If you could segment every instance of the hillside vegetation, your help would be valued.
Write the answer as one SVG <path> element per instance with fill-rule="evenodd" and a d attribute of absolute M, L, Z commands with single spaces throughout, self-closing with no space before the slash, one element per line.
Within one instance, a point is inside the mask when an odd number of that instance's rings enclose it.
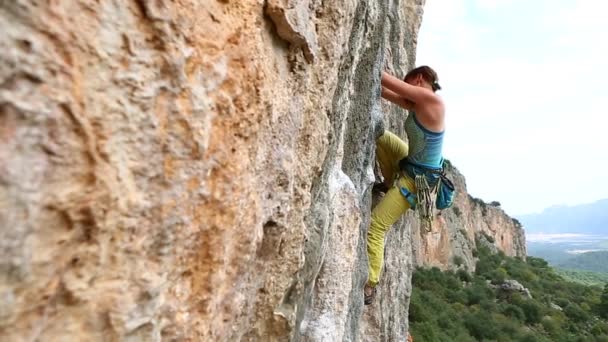
<path fill-rule="evenodd" d="M 436 268 L 416 270 L 413 280 L 413 290 L 410 307 L 411 332 L 415 341 L 565 341 L 608 341 L 608 323 L 605 318 L 608 314 L 608 286 L 604 292 L 600 286 L 587 286 L 567 281 L 553 270 L 544 259 L 530 257 L 525 261 L 515 258 L 506 257 L 503 253 L 493 254 L 485 247 L 479 247 L 477 253 L 479 260 L 474 274 L 470 274 L 465 270 L 443 272 Z M 505 291 L 500 286 L 508 279 L 516 280 L 529 290 L 531 298 L 523 291 Z"/>
<path fill-rule="evenodd" d="M 558 263 L 557 266 L 561 268 L 582 270 L 596 272 L 608 273 L 608 251 L 597 251 L 591 252 L 582 253 L 567 259 L 563 261 Z"/>
<path fill-rule="evenodd" d="M 556 273 L 563 277 L 565 279 L 569 281 L 576 282 L 586 285 L 592 285 L 601 286 L 604 284 L 608 283 L 608 273 L 603 273 L 595 272 L 580 270 L 569 269 L 555 268 Z"/>

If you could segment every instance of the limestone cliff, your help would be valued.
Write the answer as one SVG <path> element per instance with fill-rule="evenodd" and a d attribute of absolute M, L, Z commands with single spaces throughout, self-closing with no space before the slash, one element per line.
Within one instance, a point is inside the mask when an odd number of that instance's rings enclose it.
<path fill-rule="evenodd" d="M 51 1 L 17 0 L 0 2 L 0 265 L 0 340 L 175 340 L 403 340 L 406 335 L 411 264 L 410 229 L 402 224 L 390 236 L 387 268 L 391 269 L 382 291 L 390 294 L 364 315 L 361 290 L 366 276 L 365 236 L 369 216 L 374 144 L 372 126 L 378 112 L 380 71 L 385 66 L 401 75 L 412 65 L 423 0 L 301 0 Z M 391 121 L 397 128 L 403 113 L 394 110 Z"/>
<path fill-rule="evenodd" d="M 521 254 L 523 241 L 499 209 L 477 204 L 462 191 L 456 208 L 438 218 L 438 232 L 421 236 L 411 214 L 397 224 L 387 237 L 386 260 L 378 301 L 368 309 L 363 307 L 362 288 L 367 276 L 365 239 L 369 218 L 374 159 L 374 125 L 383 116 L 389 128 L 403 136 L 404 111 L 379 102 L 379 74 L 384 67 L 402 76 L 414 63 L 416 41 L 424 0 L 298 0 L 54 1 L 14 0 L 0 3 L 0 340 L 158 341 L 162 340 L 223 341 L 401 341 L 406 339 L 411 274 L 414 264 L 449 264 L 457 254 L 474 263 L 469 243 L 478 231 L 490 234 L 508 254 Z"/>
<path fill-rule="evenodd" d="M 526 257 L 526 251 L 525 236 L 523 228 L 517 220 L 507 215 L 500 207 L 499 202 L 486 203 L 480 199 L 473 197 L 467 192 L 465 178 L 450 162 L 446 168 L 458 191 L 454 206 L 447 210 L 441 211 L 435 218 L 432 232 L 422 235 L 415 219 L 409 218 L 415 232 L 413 236 L 415 264 L 422 266 L 436 266 L 443 269 L 461 266 L 471 271 L 475 269 L 476 260 L 474 253 L 477 243 L 482 243 L 495 250 L 500 250 L 509 256 Z"/>

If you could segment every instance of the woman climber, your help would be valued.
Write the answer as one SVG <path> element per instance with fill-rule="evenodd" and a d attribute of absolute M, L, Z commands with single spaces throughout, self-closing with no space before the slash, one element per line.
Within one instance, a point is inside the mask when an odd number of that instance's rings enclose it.
<path fill-rule="evenodd" d="M 442 147 L 444 132 L 445 107 L 443 101 L 435 92 L 440 89 L 436 72 L 428 66 L 420 66 L 408 72 L 403 81 L 385 72 L 382 73 L 382 97 L 410 112 L 404 125 L 409 144 L 407 144 L 391 132 L 385 131 L 377 133 L 376 154 L 384 181 L 385 195 L 372 212 L 370 225 L 367 238 L 367 249 L 369 265 L 369 277 L 364 289 L 364 301 L 366 305 L 372 304 L 375 295 L 383 263 L 385 235 L 392 225 L 409 209 L 417 206 L 428 206 L 418 188 L 424 188 L 417 182 L 423 177 L 422 183 L 437 183 L 437 170 L 442 170 Z"/>

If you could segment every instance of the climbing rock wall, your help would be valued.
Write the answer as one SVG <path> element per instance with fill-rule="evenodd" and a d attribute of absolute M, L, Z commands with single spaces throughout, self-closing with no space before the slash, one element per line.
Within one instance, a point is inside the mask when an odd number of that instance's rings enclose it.
<path fill-rule="evenodd" d="M 496 251 L 500 250 L 509 256 L 525 258 L 527 254 L 523 227 L 517 220 L 507 215 L 500 207 L 499 203 L 495 202 L 490 204 L 467 193 L 465 178 L 450 162 L 446 168 L 458 191 L 456 199 L 452 208 L 442 211 L 436 216 L 433 226 L 433 231 L 428 233 L 421 232 L 417 220 L 408 221 L 413 229 L 414 243 L 413 249 L 416 266 L 435 266 L 442 269 L 463 267 L 471 271 L 475 270 L 476 259 L 473 252 L 477 247 L 476 240 Z"/>
<path fill-rule="evenodd" d="M 413 65 L 417 30 L 421 20 L 423 0 L 246 0 L 160 1 L 144 0 L 64 1 L 16 0 L 0 2 L 0 325 L 1 341 L 40 340 L 134 341 L 187 340 L 252 341 L 405 340 L 412 264 L 412 227 L 401 221 L 388 236 L 386 269 L 378 303 L 364 310 L 361 290 L 366 278 L 365 234 L 369 222 L 374 144 L 373 125 L 383 114 L 390 128 L 401 134 L 404 111 L 379 107 L 379 76 L 384 67 L 402 76 Z"/>

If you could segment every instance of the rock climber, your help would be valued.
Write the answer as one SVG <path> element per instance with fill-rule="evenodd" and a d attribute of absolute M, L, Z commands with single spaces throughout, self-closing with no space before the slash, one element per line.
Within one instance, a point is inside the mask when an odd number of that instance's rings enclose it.
<path fill-rule="evenodd" d="M 444 132 L 445 107 L 442 100 L 435 92 L 440 89 L 436 72 L 428 66 L 420 66 L 408 72 L 403 81 L 383 71 L 381 82 L 382 88 L 381 97 L 409 111 L 405 124 L 409 145 L 394 134 L 381 128 L 376 133 L 376 156 L 384 182 L 377 185 L 385 190 L 385 195 L 373 210 L 367 238 L 367 249 L 369 265 L 369 277 L 364 289 L 364 302 L 367 306 L 373 302 L 383 264 L 385 235 L 393 224 L 410 208 L 415 208 L 418 203 L 419 192 L 417 188 L 418 178 L 415 174 L 424 174 L 427 179 L 426 170 L 439 170 L 443 166 L 442 147 Z M 431 182 L 438 178 L 429 177 Z"/>

